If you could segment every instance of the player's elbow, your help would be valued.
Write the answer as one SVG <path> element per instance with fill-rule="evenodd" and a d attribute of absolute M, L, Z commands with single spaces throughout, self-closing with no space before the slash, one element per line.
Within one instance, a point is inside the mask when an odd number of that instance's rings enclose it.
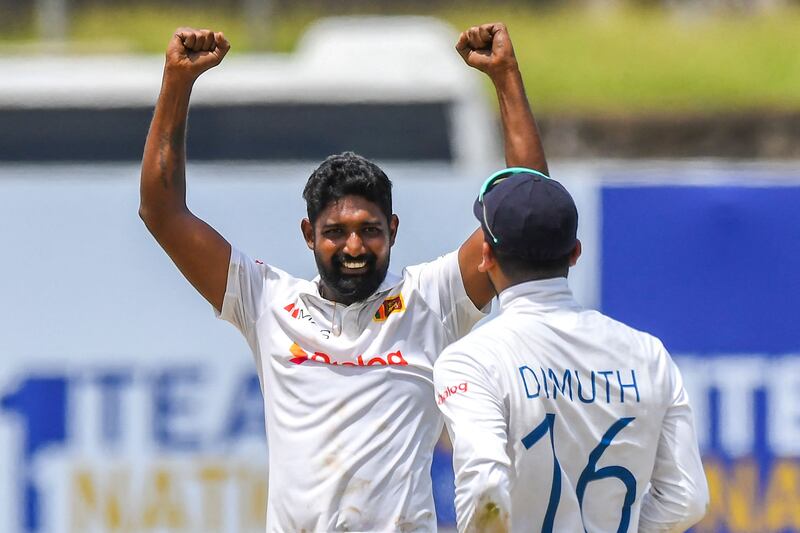
<path fill-rule="evenodd" d="M 684 523 L 687 528 L 699 522 L 705 515 L 710 503 L 710 499 L 707 485 L 704 478 L 701 483 L 696 484 L 686 497 L 685 502 L 685 516 Z"/>
<path fill-rule="evenodd" d="M 139 217 L 147 228 L 152 233 L 156 232 L 159 225 L 158 217 L 155 211 L 151 208 L 148 208 L 145 204 L 140 204 L 138 211 Z"/>
<path fill-rule="evenodd" d="M 671 526 L 663 531 L 678 532 L 685 531 L 702 520 L 706 513 L 709 503 L 709 497 L 707 487 L 704 479 L 702 483 L 686 487 L 681 492 L 680 497 L 677 501 L 673 502 L 672 511 L 673 520 L 666 522 L 672 522 Z"/>
<path fill-rule="evenodd" d="M 685 479 L 683 483 L 664 486 L 654 483 L 644 498 L 640 515 L 639 528 L 640 533 L 675 533 L 685 531 L 700 521 L 705 516 L 709 503 L 709 495 L 706 480 L 702 477 L 694 482 Z"/>
<path fill-rule="evenodd" d="M 693 476 L 693 482 L 687 485 L 687 493 L 684 498 L 686 509 L 686 521 L 692 525 L 700 521 L 705 515 L 710 503 L 710 498 L 708 486 L 706 478 L 701 469 L 698 476 Z"/>
<path fill-rule="evenodd" d="M 707 498 L 698 496 L 697 499 L 687 500 L 673 518 L 673 520 L 664 522 L 657 530 L 660 531 L 675 533 L 684 532 L 702 520 L 706 513 L 709 502 Z M 640 528 L 641 531 L 646 529 Z"/>
<path fill-rule="evenodd" d="M 147 224 L 148 218 L 150 214 L 147 208 L 142 204 L 141 203 L 138 210 L 138 214 L 141 220 L 146 224 Z"/>
<path fill-rule="evenodd" d="M 157 237 L 159 234 L 168 232 L 174 225 L 174 221 L 178 219 L 182 210 L 174 209 L 170 210 L 158 205 L 152 205 L 142 202 L 139 207 L 138 212 L 140 218 L 152 235 Z"/>

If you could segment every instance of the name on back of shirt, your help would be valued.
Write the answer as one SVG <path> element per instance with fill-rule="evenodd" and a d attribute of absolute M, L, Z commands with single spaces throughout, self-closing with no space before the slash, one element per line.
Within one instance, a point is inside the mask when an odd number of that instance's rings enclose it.
<path fill-rule="evenodd" d="M 640 401 L 640 395 L 634 369 L 616 370 L 580 371 L 568 369 L 561 370 L 523 365 L 519 367 L 519 374 L 522 384 L 524 393 L 528 399 L 545 399 L 556 400 L 560 397 L 573 402 L 579 401 L 585 404 Z"/>

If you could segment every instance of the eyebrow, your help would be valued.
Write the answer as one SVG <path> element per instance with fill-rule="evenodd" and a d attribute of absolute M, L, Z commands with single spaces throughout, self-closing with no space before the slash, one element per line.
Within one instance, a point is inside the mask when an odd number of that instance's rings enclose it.
<path fill-rule="evenodd" d="M 383 224 L 380 219 L 376 218 L 376 219 L 364 221 L 359 224 L 361 227 L 368 226 L 382 226 Z M 339 222 L 335 223 L 331 223 L 323 224 L 321 228 L 322 230 L 329 229 L 338 228 L 346 226 L 347 224 Z"/>

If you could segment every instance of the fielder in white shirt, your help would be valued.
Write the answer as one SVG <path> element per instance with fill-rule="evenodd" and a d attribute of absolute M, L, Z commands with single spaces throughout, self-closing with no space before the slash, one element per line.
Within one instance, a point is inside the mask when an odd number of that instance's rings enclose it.
<path fill-rule="evenodd" d="M 577 262 L 582 247 L 576 237 L 578 214 L 571 196 L 560 184 L 533 170 L 508 168 L 493 175 L 482 188 L 473 208 L 486 236 L 479 269 L 488 274 L 499 295 L 500 313 L 496 318 L 445 349 L 434 367 L 436 398 L 453 443 L 458 531 L 571 532 L 682 532 L 704 516 L 709 492 L 700 459 L 689 401 L 678 369 L 658 338 L 633 329 L 598 312 L 581 308 L 573 298 L 567 282 L 568 269 Z"/>
<path fill-rule="evenodd" d="M 434 445 L 442 429 L 442 419 L 433 399 L 433 363 L 445 346 L 463 336 L 483 315 L 480 311 L 495 294 L 487 276 L 477 269 L 483 238 L 479 229 L 457 250 L 432 262 L 407 268 L 398 276 L 388 273 L 390 250 L 398 230 L 398 217 L 392 213 L 390 180 L 375 164 L 350 152 L 327 158 L 310 177 L 304 191 L 309 216 L 301 222 L 303 237 L 313 254 L 320 274 L 315 280 L 300 280 L 270 265 L 248 258 L 189 210 L 185 200 L 185 136 L 190 90 L 200 73 L 219 64 L 230 46 L 221 33 L 183 28 L 176 32 L 168 47 L 162 87 L 146 144 L 142 167 L 140 213 L 149 230 L 193 286 L 213 305 L 219 316 L 233 323 L 244 335 L 253 352 L 263 393 L 269 446 L 269 491 L 266 528 L 270 531 L 434 531 L 436 527 L 430 472 Z M 536 125 L 528 105 L 510 38 L 503 24 L 485 24 L 463 32 L 455 46 L 467 64 L 488 74 L 497 89 L 506 140 L 506 161 L 547 170 Z"/>

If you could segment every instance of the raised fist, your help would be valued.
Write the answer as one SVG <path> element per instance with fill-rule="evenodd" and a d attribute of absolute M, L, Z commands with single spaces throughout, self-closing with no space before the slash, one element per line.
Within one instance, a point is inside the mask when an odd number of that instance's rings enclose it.
<path fill-rule="evenodd" d="M 461 33 L 456 44 L 456 49 L 461 56 L 468 65 L 492 76 L 509 69 L 514 69 L 518 67 L 511 40 L 505 25 L 501 23 L 490 23 L 472 27 Z"/>
<path fill-rule="evenodd" d="M 221 32 L 214 32 L 210 30 L 197 30 L 190 28 L 179 28 L 174 34 L 167 48 L 166 57 L 166 69 L 183 74 L 194 80 L 207 70 L 216 66 L 220 63 L 230 48 L 230 44 Z"/>

